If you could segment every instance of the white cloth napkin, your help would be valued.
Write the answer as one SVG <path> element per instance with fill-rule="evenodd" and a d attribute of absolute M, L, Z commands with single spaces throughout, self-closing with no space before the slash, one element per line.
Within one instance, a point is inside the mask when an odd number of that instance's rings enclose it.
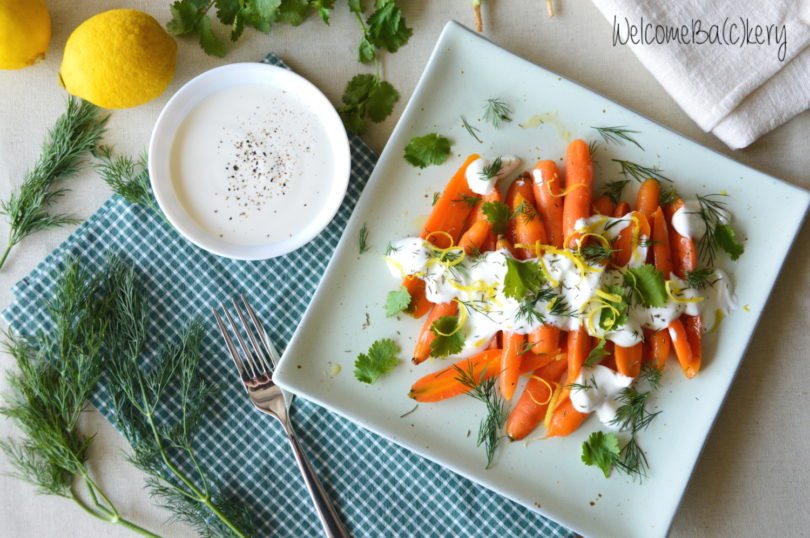
<path fill-rule="evenodd" d="M 733 149 L 741 148 L 810 107 L 810 0 L 592 0 L 613 26 L 612 37 L 618 47 L 628 36 L 628 24 L 645 29 L 647 39 L 640 43 L 626 42 L 642 63 L 696 123 L 704 130 L 712 132 Z M 692 43 L 686 44 L 673 41 L 659 43 L 655 31 L 663 42 L 663 30 L 657 26 L 676 29 Z M 696 44 L 695 40 L 709 40 L 716 26 L 719 42 Z M 705 33 L 693 32 L 698 26 Z"/>

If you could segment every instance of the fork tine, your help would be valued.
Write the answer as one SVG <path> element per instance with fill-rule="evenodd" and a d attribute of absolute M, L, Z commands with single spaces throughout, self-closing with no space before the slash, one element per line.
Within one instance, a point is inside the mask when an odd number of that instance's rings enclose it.
<path fill-rule="evenodd" d="M 256 313 L 244 294 L 239 294 L 247 311 L 259 336 L 259 338 L 265 351 L 270 358 L 274 366 L 277 366 L 278 360 L 278 353 L 270 340 L 262 323 L 260 322 Z"/>
<path fill-rule="evenodd" d="M 212 308 L 217 324 L 232 358 L 237 368 L 238 372 L 243 380 L 247 377 L 245 367 L 224 323 L 216 308 Z"/>
<path fill-rule="evenodd" d="M 232 330 L 235 334 L 250 367 L 252 377 L 257 377 L 262 373 L 253 358 L 251 353 L 246 344 L 239 329 L 239 327 L 236 323 L 230 312 L 223 303 L 221 306 L 225 312 L 226 316 L 228 319 Z"/>
<path fill-rule="evenodd" d="M 260 348 L 253 331 L 242 308 L 240 307 L 235 298 L 232 298 L 233 305 L 239 317 L 245 328 L 247 334 L 259 363 L 262 367 L 265 374 L 269 374 L 273 371 L 273 367 L 269 364 L 267 359 L 260 349 Z"/>

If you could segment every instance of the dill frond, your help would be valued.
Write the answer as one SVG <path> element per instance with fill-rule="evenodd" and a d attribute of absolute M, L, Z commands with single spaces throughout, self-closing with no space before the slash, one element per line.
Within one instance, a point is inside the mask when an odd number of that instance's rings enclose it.
<path fill-rule="evenodd" d="M 640 134 L 640 131 L 630 130 L 623 126 L 605 127 L 598 127 L 592 126 L 592 128 L 596 130 L 606 143 L 612 143 L 620 145 L 626 141 L 635 145 L 643 151 L 644 149 L 630 134 Z"/>

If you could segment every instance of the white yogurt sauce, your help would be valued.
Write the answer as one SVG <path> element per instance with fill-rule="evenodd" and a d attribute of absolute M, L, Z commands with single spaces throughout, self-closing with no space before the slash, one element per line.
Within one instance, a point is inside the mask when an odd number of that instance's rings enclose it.
<path fill-rule="evenodd" d="M 319 180 L 327 175 L 332 165 L 331 152 L 319 150 L 328 146 L 326 133 L 318 119 L 298 97 L 280 89 L 261 85 L 246 85 L 224 89 L 202 100 L 189 114 L 178 129 L 171 151 L 170 163 L 173 186 L 181 204 L 198 225 L 214 237 L 238 245 L 262 245 L 286 239 L 310 222 L 322 209 L 328 194 Z"/>
<path fill-rule="evenodd" d="M 600 310 L 604 304 L 597 301 L 597 292 L 615 284 L 623 284 L 623 271 L 588 265 L 580 258 L 581 265 L 574 261 L 575 255 L 568 251 L 545 252 L 541 259 L 533 258 L 528 263 L 542 263 L 545 268 L 546 284 L 573 315 L 555 315 L 550 312 L 551 301 L 538 301 L 533 308 L 540 316 L 521 314 L 521 302 L 504 294 L 504 281 L 511 255 L 507 250 L 487 252 L 474 259 L 466 258 L 456 265 L 441 264 L 437 259 L 438 254 L 425 240 L 411 237 L 392 242 L 392 252 L 386 257 L 391 275 L 397 278 L 412 274 L 424 280 L 427 300 L 437 304 L 458 300 L 467 317 L 461 329 L 465 338 L 465 346 L 459 356 L 468 357 L 483 349 L 500 329 L 522 334 L 533 332 L 543 322 L 571 331 L 583 324 L 592 336 L 603 337 L 625 347 L 630 347 L 642 341 L 644 328 L 662 330 L 682 314 L 695 315 L 707 312 L 707 329 L 714 325 L 714 311 L 728 312 L 736 306 L 727 275 L 718 271 L 714 286 L 707 287 L 707 295 L 703 300 L 694 302 L 701 294 L 673 275 L 669 283 L 672 294 L 663 308 L 646 307 L 634 301 L 627 311 L 627 320 L 622 326 L 607 332 L 599 326 Z M 608 236 L 617 235 L 624 224 L 620 220 L 598 216 L 578 221 L 584 229 L 601 230 Z M 460 249 L 454 249 L 453 254 L 460 255 Z"/>
<path fill-rule="evenodd" d="M 500 156 L 501 162 L 501 166 L 498 173 L 493 177 L 489 177 L 484 173 L 484 169 L 495 161 L 486 160 L 479 158 L 470 163 L 467 167 L 465 174 L 469 188 L 474 192 L 480 195 L 485 196 L 492 193 L 498 181 L 508 176 L 518 169 L 521 163 L 520 158 L 512 155 Z"/>
<path fill-rule="evenodd" d="M 700 215 L 700 203 L 696 200 L 685 200 L 683 206 L 676 211 L 672 217 L 672 225 L 676 232 L 682 236 L 691 238 L 696 241 L 702 239 L 706 232 L 706 225 L 705 221 Z M 731 219 L 731 214 L 727 211 L 721 208 L 715 208 L 721 224 L 729 224 Z"/>
<path fill-rule="evenodd" d="M 622 391 L 633 383 L 634 378 L 626 376 L 601 365 L 591 367 L 583 366 L 570 391 L 570 399 L 574 409 L 582 413 L 596 412 L 599 419 L 605 426 L 615 430 L 619 429 L 618 425 L 613 424 L 618 409 L 621 405 L 618 399 Z"/>

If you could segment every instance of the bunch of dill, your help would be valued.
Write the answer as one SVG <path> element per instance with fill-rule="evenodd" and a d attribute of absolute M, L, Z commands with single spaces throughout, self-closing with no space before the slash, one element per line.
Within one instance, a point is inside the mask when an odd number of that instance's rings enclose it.
<path fill-rule="evenodd" d="M 94 150 L 104 130 L 108 116 L 102 116 L 99 107 L 71 96 L 67 100 L 66 111 L 57 120 L 42 146 L 40 157 L 32 169 L 26 173 L 21 184 L 12 191 L 8 200 L 0 202 L 0 213 L 8 218 L 10 229 L 6 249 L 0 257 L 0 269 L 4 265 L 10 250 L 27 236 L 39 231 L 76 223 L 77 219 L 65 214 L 50 214 L 48 210 L 52 205 L 67 189 L 53 188 L 59 180 L 72 176 L 78 171 L 85 156 Z"/>

